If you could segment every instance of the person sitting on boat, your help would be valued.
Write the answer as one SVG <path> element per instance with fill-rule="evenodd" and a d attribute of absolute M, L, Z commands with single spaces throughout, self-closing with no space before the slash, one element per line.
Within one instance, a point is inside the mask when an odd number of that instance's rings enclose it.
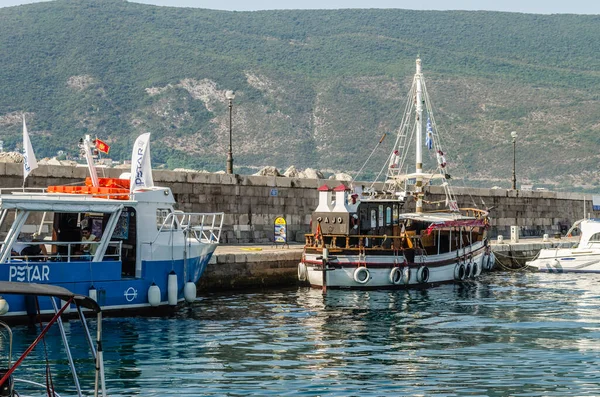
<path fill-rule="evenodd" d="M 82 259 L 86 260 L 90 260 L 95 255 L 97 248 L 97 244 L 92 243 L 101 240 L 93 234 L 90 227 L 86 227 L 81 230 L 82 235 L 81 240 L 84 244 L 81 245 Z"/>
<path fill-rule="evenodd" d="M 46 259 L 47 253 L 46 248 L 44 244 L 36 244 L 33 242 L 38 242 L 37 235 L 29 236 L 22 234 L 17 242 L 14 243 L 10 253 L 14 256 L 23 256 L 32 261 L 41 261 Z"/>

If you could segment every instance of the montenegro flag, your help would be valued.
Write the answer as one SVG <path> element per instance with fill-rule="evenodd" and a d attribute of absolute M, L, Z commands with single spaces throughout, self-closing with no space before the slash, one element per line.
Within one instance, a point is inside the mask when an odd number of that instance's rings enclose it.
<path fill-rule="evenodd" d="M 108 154 L 110 149 L 110 146 L 104 142 L 99 139 L 96 139 L 96 149 L 100 152 L 104 152 L 102 153 Z"/>

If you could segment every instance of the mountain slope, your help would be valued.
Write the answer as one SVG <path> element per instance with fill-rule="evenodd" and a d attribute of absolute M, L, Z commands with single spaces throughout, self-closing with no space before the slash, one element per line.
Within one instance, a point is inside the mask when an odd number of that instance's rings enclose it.
<path fill-rule="evenodd" d="M 600 132 L 598 89 L 600 85 L 600 16 L 538 15 L 491 12 L 380 10 L 348 10 L 232 12 L 148 6 L 123 1 L 61 0 L 0 9 L 0 135 L 7 150 L 21 145 L 21 113 L 25 112 L 37 157 L 54 155 L 61 148 L 76 154 L 76 143 L 83 134 L 97 135 L 112 144 L 111 157 L 127 160 L 133 140 L 142 132 L 152 132 L 152 161 L 172 167 L 193 167 L 211 170 L 224 169 L 229 137 L 229 116 L 224 91 L 236 90 L 233 111 L 233 146 L 235 172 L 247 172 L 266 165 L 308 167 L 356 173 L 384 133 L 393 133 L 399 125 L 417 54 L 421 56 L 438 123 L 449 136 L 447 158 L 456 175 L 469 175 L 466 184 L 509 186 L 512 173 L 512 145 L 509 131 L 517 130 L 517 173 L 519 181 L 566 190 L 598 190 Z M 373 156 L 385 159 L 393 139 L 387 138 Z M 365 168 L 364 178 L 375 176 L 381 165 L 374 161 Z"/>

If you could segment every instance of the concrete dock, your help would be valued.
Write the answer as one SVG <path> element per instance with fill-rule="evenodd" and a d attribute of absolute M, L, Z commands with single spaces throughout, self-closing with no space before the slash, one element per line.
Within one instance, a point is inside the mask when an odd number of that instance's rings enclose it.
<path fill-rule="evenodd" d="M 199 283 L 199 291 L 212 291 L 293 286 L 298 284 L 297 273 L 297 266 L 302 257 L 303 244 L 297 243 L 292 243 L 287 246 L 263 244 L 246 245 L 234 244 L 223 244 L 218 247 Z M 491 241 L 492 250 L 496 256 L 495 271 L 523 269 L 526 261 L 532 259 L 542 248 L 559 247 L 571 247 L 578 241 L 577 237 L 562 237 L 545 240 L 541 238 L 520 238 L 518 242 L 511 242 L 510 239 L 499 242 L 495 240 Z"/>

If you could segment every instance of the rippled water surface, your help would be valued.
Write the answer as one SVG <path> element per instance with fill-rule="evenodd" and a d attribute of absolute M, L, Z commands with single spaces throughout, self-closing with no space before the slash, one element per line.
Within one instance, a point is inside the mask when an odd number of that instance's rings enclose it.
<path fill-rule="evenodd" d="M 600 396 L 600 277 L 589 275 L 518 273 L 494 273 L 469 284 L 444 286 L 422 291 L 330 291 L 326 294 L 306 288 L 208 295 L 169 318 L 106 319 L 104 323 L 104 345 L 107 382 L 111 396 L 436 396 Z M 41 349 L 37 349 L 29 365 L 29 373 L 43 370 Z M 16 327 L 15 351 L 22 352 L 22 334 L 32 333 L 25 327 Z M 90 384 L 93 368 L 83 367 L 82 383 Z M 58 361 L 58 345 L 48 344 L 50 358 Z M 66 372 L 54 372 L 54 384 L 66 382 Z M 72 336 L 76 358 L 85 342 Z M 71 322 L 66 329 L 73 334 L 80 329 Z"/>

